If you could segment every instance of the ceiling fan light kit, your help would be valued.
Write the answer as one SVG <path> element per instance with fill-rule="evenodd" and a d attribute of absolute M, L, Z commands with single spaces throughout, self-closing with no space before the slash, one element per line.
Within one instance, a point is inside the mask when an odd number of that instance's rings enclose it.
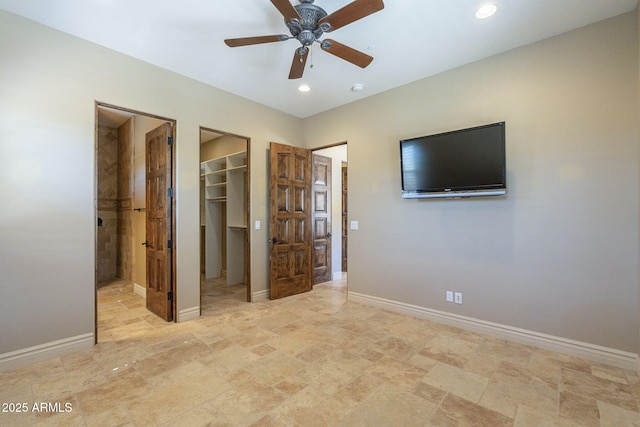
<path fill-rule="evenodd" d="M 362 68 L 367 67 L 373 59 L 371 56 L 331 39 L 319 40 L 324 33 L 333 31 L 383 9 L 384 5 L 382 0 L 355 0 L 342 8 L 330 14 L 320 7 L 313 4 L 315 0 L 300 0 L 300 4 L 293 6 L 289 0 L 270 0 L 285 19 L 285 23 L 291 35 L 275 35 L 226 39 L 225 43 L 230 47 L 235 47 L 274 42 L 284 41 L 295 38 L 300 42 L 301 46 L 295 50 L 289 75 L 289 79 L 297 79 L 302 77 L 310 47 L 316 41 L 323 50 Z"/>

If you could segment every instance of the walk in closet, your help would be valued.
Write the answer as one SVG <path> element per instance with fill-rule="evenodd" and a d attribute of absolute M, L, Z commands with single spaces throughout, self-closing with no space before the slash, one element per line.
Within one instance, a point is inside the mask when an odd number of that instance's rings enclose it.
<path fill-rule="evenodd" d="M 202 129 L 201 134 L 201 220 L 204 248 L 203 259 L 204 275 L 205 279 L 220 278 L 226 277 L 226 285 L 247 284 L 248 244 L 247 237 L 248 209 L 247 203 L 248 183 L 247 140 Z"/>

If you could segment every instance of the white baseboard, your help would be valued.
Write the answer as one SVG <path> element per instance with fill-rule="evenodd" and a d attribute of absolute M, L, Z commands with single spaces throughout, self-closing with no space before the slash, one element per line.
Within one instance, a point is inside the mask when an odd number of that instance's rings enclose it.
<path fill-rule="evenodd" d="M 146 298 L 146 287 L 138 284 L 134 282 L 133 287 L 133 292 L 138 295 L 144 298 Z"/>
<path fill-rule="evenodd" d="M 554 351 L 621 368 L 640 372 L 640 356 L 636 354 L 583 342 L 536 332 L 501 324 L 495 323 L 400 302 L 348 291 L 348 300 L 385 309 L 403 314 L 421 318 L 479 333 L 535 347 Z"/>
<path fill-rule="evenodd" d="M 11 352 L 0 354 L 0 372 L 11 370 L 26 366 L 35 363 L 63 356 L 78 351 L 84 350 L 93 347 L 94 343 L 94 333 L 88 333 L 26 348 Z"/>
<path fill-rule="evenodd" d="M 251 302 L 256 302 L 265 301 L 269 300 L 269 290 L 267 289 L 265 290 L 257 291 L 252 293 L 252 297 Z"/>
<path fill-rule="evenodd" d="M 178 317 L 177 322 L 180 323 L 198 319 L 200 316 L 200 308 L 199 306 L 195 306 L 193 307 L 181 310 L 178 313 Z"/>

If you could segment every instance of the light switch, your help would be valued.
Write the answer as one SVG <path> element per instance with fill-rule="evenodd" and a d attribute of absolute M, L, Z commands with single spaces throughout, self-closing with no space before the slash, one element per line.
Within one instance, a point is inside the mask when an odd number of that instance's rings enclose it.
<path fill-rule="evenodd" d="M 261 222 L 258 220 L 256 220 L 255 223 L 255 228 L 256 230 L 260 230 L 261 228 Z"/>
<path fill-rule="evenodd" d="M 350 225 L 351 230 L 358 230 L 359 228 L 359 222 L 357 221 L 351 221 Z"/>

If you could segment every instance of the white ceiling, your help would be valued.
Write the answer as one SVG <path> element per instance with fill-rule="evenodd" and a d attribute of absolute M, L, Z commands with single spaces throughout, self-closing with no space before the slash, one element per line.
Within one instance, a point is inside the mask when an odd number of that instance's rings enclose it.
<path fill-rule="evenodd" d="M 498 5 L 498 12 L 491 18 L 481 21 L 474 18 L 475 9 L 485 0 L 385 0 L 385 8 L 379 12 L 325 35 L 376 58 L 368 68 L 362 69 L 321 50 L 317 44 L 313 46 L 302 80 L 289 80 L 288 75 L 294 51 L 300 44 L 295 40 L 229 49 L 222 41 L 226 38 L 281 34 L 288 34 L 283 17 L 268 0 L 1 0 L 0 8 L 46 25 L 302 118 L 468 63 L 635 9 L 638 0 L 489 0 Z M 352 0 L 316 0 L 315 4 L 331 14 Z M 307 93 L 297 92 L 300 83 L 307 83 L 312 89 Z M 349 88 L 358 83 L 365 85 L 363 92 L 352 92 Z"/>

